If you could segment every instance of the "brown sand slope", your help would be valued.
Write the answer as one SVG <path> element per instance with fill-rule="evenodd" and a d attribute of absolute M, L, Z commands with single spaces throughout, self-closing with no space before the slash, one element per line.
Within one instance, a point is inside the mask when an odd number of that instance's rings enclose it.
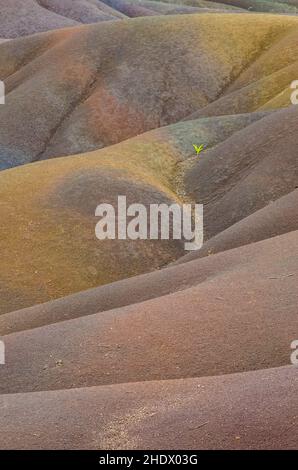
<path fill-rule="evenodd" d="M 126 16 L 110 8 L 100 1 L 82 0 L 0 0 L 0 9 L 1 13 L 0 22 L 0 35 L 4 38 L 13 38 L 55 29 L 78 25 L 82 23 L 93 23 L 125 17 Z"/>
<path fill-rule="evenodd" d="M 291 103 L 290 99 L 292 91 L 290 84 L 297 75 L 297 32 L 295 29 L 284 35 L 279 41 L 273 42 L 269 47 L 265 47 L 262 52 L 226 89 L 222 95 L 212 103 L 192 114 L 188 118 L 193 119 L 197 117 L 238 113 L 245 111 L 254 111 L 268 103 L 268 107 L 272 109 L 289 106 Z M 275 103 L 274 101 L 283 91 L 283 101 Z"/>
<path fill-rule="evenodd" d="M 295 449 L 297 420 L 295 413 L 298 405 L 297 392 L 297 370 L 293 367 L 283 367 L 274 369 L 216 377 L 126 384 L 69 390 L 11 395 L 1 395 L 0 400 L 1 411 L 0 424 L 3 431 L 0 435 L 0 448 L 6 449 L 151 449 Z"/>
<path fill-rule="evenodd" d="M 1 393 L 7 393 L 77 387 L 148 380 L 155 380 L 223 374 L 279 366 L 289 364 L 290 346 L 298 328 L 297 307 L 297 283 L 298 231 L 184 264 L 185 269 L 201 271 L 205 267 L 205 279 L 174 293 L 133 305 L 87 316 L 84 307 L 81 312 L 83 317 L 4 336 L 8 360 L 0 371 Z M 213 263 L 218 260 L 220 267 L 216 273 Z M 213 273 L 208 273 L 208 262 L 213 266 Z M 174 276 L 180 265 L 168 274 Z"/>
<path fill-rule="evenodd" d="M 102 202 L 117 201 L 117 195 L 127 195 L 129 204 L 137 199 L 145 203 L 167 201 L 180 201 L 189 196 L 194 200 L 204 204 L 204 221 L 206 240 L 295 189 L 297 181 L 296 130 L 297 108 L 293 107 L 270 115 L 256 114 L 185 122 L 149 133 L 103 150 L 84 155 L 42 162 L 1 173 L 1 224 L 2 228 L 1 313 L 12 311 L 155 269 L 185 254 L 182 244 L 164 241 L 118 241 L 108 240 L 101 242 L 95 238 L 94 231 L 97 220 L 94 215 L 96 206 Z M 192 143 L 195 138 L 211 146 L 198 160 L 194 155 Z M 276 233 L 296 229 L 291 209 L 287 209 L 284 214 L 285 229 Z M 282 129 L 284 134 L 283 158 L 281 160 L 278 145 Z M 259 240 L 275 234 L 261 227 Z M 258 230 L 258 219 L 252 223 L 251 231 Z"/>
<path fill-rule="evenodd" d="M 20 174 L 3 175 L 1 193 L 6 195 L 1 201 L 1 211 L 7 227 L 2 226 L 1 273 L 1 287 L 2 309 L 9 305 L 32 304 L 119 279 L 152 270 L 175 259 L 184 252 L 183 244 L 179 241 L 140 240 L 137 244 L 132 240 L 97 240 L 95 236 L 95 227 L 100 218 L 94 217 L 97 204 L 108 203 L 118 206 L 117 195 L 127 196 L 127 206 L 137 201 L 147 206 L 151 203 L 171 203 L 176 201 L 175 195 L 162 186 L 153 183 L 135 179 L 127 170 L 114 168 L 111 164 L 105 167 L 97 164 L 96 156 L 86 161 L 87 165 L 81 166 L 79 159 L 74 159 L 71 166 L 63 160 L 45 168 L 43 164 L 37 173 L 28 168 Z M 13 253 L 4 249 L 4 244 L 11 243 L 17 250 Z M 15 207 L 16 197 L 20 204 Z"/>
<path fill-rule="evenodd" d="M 155 12 L 149 8 L 147 8 L 147 7 L 134 2 L 130 3 L 125 0 L 105 0 L 105 3 L 115 9 L 121 12 L 127 16 L 129 17 L 150 16 L 154 16 Z"/>
<path fill-rule="evenodd" d="M 218 8 L 236 8 L 220 1 L 178 0 L 159 2 L 148 0 L 83 0 L 13 0 L 2 4 L 4 15 L 0 19 L 0 38 L 48 31 L 0 44 L 0 79 L 5 79 L 7 104 L 0 107 L 0 174 L 0 335 L 5 344 L 5 365 L 0 365 L 0 448 L 77 448 L 104 449 L 151 448 L 293 449 L 297 442 L 297 369 L 290 366 L 291 344 L 298 332 L 298 223 L 297 106 L 290 106 L 290 82 L 298 77 L 298 23 L 295 1 L 279 3 L 259 0 L 231 0 L 231 4 L 249 9 L 288 12 L 294 16 L 217 12 Z M 197 252 L 186 254 L 182 242 L 137 240 L 95 240 L 95 207 L 103 201 L 117 205 L 117 195 L 126 195 L 129 203 L 193 202 L 204 203 L 205 246 Z M 198 157 L 192 144 L 204 144 L 204 150 Z"/>
<path fill-rule="evenodd" d="M 195 7 L 172 3 L 166 3 L 157 1 L 147 0 L 126 0 L 126 4 L 127 3 L 144 7 L 150 10 L 159 14 L 167 14 L 165 15 L 172 14 L 170 15 L 176 14 L 180 14 L 203 13 L 207 12 L 209 13 L 213 11 L 216 12 L 219 10 L 225 10 L 224 6 L 216 5 L 210 2 L 206 2 L 206 3 L 202 8 L 201 6 Z M 113 4 L 110 1 L 109 4 Z"/>
<path fill-rule="evenodd" d="M 145 0 L 104 0 L 106 4 L 130 17 L 147 16 L 158 13 L 159 15 L 164 14 L 183 14 L 212 12 L 239 11 L 245 11 L 236 7 L 211 1 L 199 0 L 194 0 L 193 4 L 190 2 L 179 1 L 167 2 Z"/>
<path fill-rule="evenodd" d="M 87 315 L 135 303 L 152 298 L 158 297 L 204 282 L 214 276 L 226 266 L 232 267 L 235 262 L 235 251 L 227 253 L 225 257 L 209 258 L 210 254 L 220 252 L 292 231 L 298 230 L 298 219 L 297 190 L 269 205 L 206 242 L 201 250 L 190 253 L 180 258 L 175 264 L 185 263 L 192 260 L 208 256 L 208 260 L 201 261 L 196 270 L 192 264 L 190 270 L 188 266 L 180 266 L 179 270 L 173 267 L 152 273 L 136 277 L 82 292 L 50 302 L 0 316 L 0 334 L 4 335 L 13 332 L 24 330 L 81 316 L 83 311 Z M 241 263 L 243 259 L 239 258 L 236 263 Z"/>
<path fill-rule="evenodd" d="M 295 230 L 298 230 L 298 189 L 268 205 L 237 223 L 233 225 L 217 235 L 213 237 L 204 244 L 201 250 L 193 252 L 177 260 L 175 264 L 186 262 L 196 258 L 206 256 L 248 244 Z"/>
<path fill-rule="evenodd" d="M 253 12 L 254 11 L 261 12 L 276 13 L 297 14 L 298 10 L 298 5 L 296 0 L 243 0 L 214 0 L 219 4 L 221 3 L 225 5 L 227 4 L 233 6 L 248 10 Z M 197 0 L 188 0 L 191 2 Z"/>
<path fill-rule="evenodd" d="M 117 201 L 117 195 L 127 195 L 129 203 L 137 201 L 152 202 L 183 200 L 185 196 L 184 167 L 190 161 L 192 165 L 196 162 L 192 142 L 203 141 L 207 147 L 216 145 L 244 127 L 267 115 L 263 113 L 221 117 L 183 122 L 147 133 L 114 146 L 84 155 L 50 160 L 2 172 L 0 176 L 1 214 L 0 228 L 3 234 L 1 238 L 1 313 L 18 309 L 154 269 L 172 261 L 185 254 L 184 247 L 171 241 L 137 241 L 117 241 L 109 240 L 102 242 L 96 239 L 94 231 L 97 220 L 94 215 L 96 206 L 102 202 Z M 18 251 L 22 245 L 22 254 Z M 51 243 L 46 242 L 50 237 Z"/>
<path fill-rule="evenodd" d="M 43 158 L 78 153 L 116 143 L 147 130 L 176 122 L 217 99 L 224 91 L 266 48 L 279 41 L 292 31 L 298 31 L 298 18 L 284 16 L 207 14 L 203 15 L 182 15 L 151 18 L 141 18 L 118 22 L 110 22 L 44 34 L 6 43 L 0 45 L 0 75 L 5 79 L 7 92 L 7 104 L 0 109 L 0 164 L 2 169 Z M 267 101 L 275 96 L 275 89 L 265 97 Z M 122 44 L 120 55 L 118 43 Z"/>
<path fill-rule="evenodd" d="M 150 16 L 154 15 L 220 11 L 230 10 L 231 11 L 241 10 L 235 7 L 210 1 L 198 0 L 195 6 L 190 6 L 184 5 L 182 0 L 179 4 L 155 1 L 137 0 L 107 0 L 103 1 L 99 0 L 0 0 L 0 8 L 1 12 L 0 21 L 0 36 L 7 38 L 13 38 L 30 35 L 36 33 L 45 31 L 58 29 L 81 24 L 87 24 L 139 16 Z"/>
<path fill-rule="evenodd" d="M 294 190 L 298 185 L 298 156 L 295 150 L 297 146 L 297 134 L 296 130 L 298 111 L 297 105 L 292 107 L 273 113 L 239 131 L 206 154 L 193 165 L 186 176 L 186 190 L 195 200 L 205 204 L 205 226 L 207 239 L 217 234 L 278 198 Z"/>
<path fill-rule="evenodd" d="M 100 0 L 37 0 L 40 5 L 48 10 L 76 21 L 79 23 L 92 23 L 119 18 L 123 18 L 127 17 L 117 10 L 110 7 L 104 2 Z"/>

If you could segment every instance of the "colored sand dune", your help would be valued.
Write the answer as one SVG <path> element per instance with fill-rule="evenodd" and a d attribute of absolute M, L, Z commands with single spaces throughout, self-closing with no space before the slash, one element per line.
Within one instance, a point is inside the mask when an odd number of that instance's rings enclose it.
<path fill-rule="evenodd" d="M 291 342 L 297 338 L 298 264 L 298 107 L 291 103 L 291 83 L 298 78 L 298 1 L 232 0 L 227 1 L 183 0 L 160 1 L 143 0 L 0 0 L 0 78 L 5 83 L 6 100 L 0 108 L 0 336 L 5 343 L 6 365 L 0 365 L 0 449 L 158 449 L 293 449 L 297 444 L 297 369 L 290 364 Z M 128 203 L 156 204 L 195 203 L 204 205 L 204 245 L 199 251 L 185 252 L 182 240 L 98 240 L 95 236 L 95 207 L 101 203 L 116 204 L 118 195 L 126 195 Z"/>

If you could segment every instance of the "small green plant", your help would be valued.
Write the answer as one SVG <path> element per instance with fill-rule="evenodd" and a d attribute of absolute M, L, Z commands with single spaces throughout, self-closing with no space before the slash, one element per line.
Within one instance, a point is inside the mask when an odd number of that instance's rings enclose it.
<path fill-rule="evenodd" d="M 193 144 L 193 146 L 195 150 L 197 155 L 201 153 L 200 152 L 204 149 L 204 145 L 203 144 L 199 146 L 198 146 L 195 144 Z"/>

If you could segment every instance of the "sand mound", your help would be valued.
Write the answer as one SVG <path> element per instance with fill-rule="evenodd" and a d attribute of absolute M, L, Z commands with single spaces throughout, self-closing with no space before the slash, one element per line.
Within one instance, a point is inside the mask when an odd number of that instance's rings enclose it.
<path fill-rule="evenodd" d="M 1 276 L 1 313 L 19 309 L 113 281 L 149 271 L 170 263 L 185 253 L 183 244 L 170 241 L 137 241 L 108 240 L 100 241 L 95 238 L 95 209 L 99 203 L 108 202 L 117 205 L 117 195 L 126 195 L 128 204 L 137 201 L 146 204 L 169 201 L 182 202 L 188 198 L 188 174 L 197 171 L 197 160 L 191 143 L 198 139 L 216 150 L 222 142 L 241 132 L 243 128 L 249 129 L 256 120 L 261 124 L 269 114 L 256 113 L 243 115 L 212 118 L 183 122 L 150 132 L 102 150 L 77 156 L 44 161 L 33 165 L 21 167 L 0 173 L 1 223 L 3 234 L 0 243 L 3 254 Z M 231 216 L 239 206 L 239 201 L 235 200 L 227 212 L 221 214 L 221 223 L 229 223 Z M 214 231 L 214 223 L 207 205 L 205 217 L 207 222 L 206 232 Z M 215 168 L 220 168 L 220 159 L 216 164 L 210 159 L 208 178 L 212 177 Z M 285 161 L 281 171 L 294 177 Z M 209 161 L 210 150 L 202 158 L 199 167 Z M 264 194 L 255 202 L 264 207 Z M 242 175 L 241 168 L 237 169 L 239 179 Z M 212 185 L 208 197 L 214 195 Z M 246 206 L 244 202 L 242 210 L 245 215 Z M 22 245 L 22 254 L 18 254 Z"/>
<path fill-rule="evenodd" d="M 49 392 L 43 392 L 0 396 L 0 402 L 2 411 L 0 419 L 1 429 L 5 429 L 5 435 L 1 432 L 0 443 L 1 449 L 144 449 L 148 448 L 161 449 L 296 449 L 296 436 L 292 426 L 295 421 L 294 410 L 297 406 L 297 371 L 289 366 L 275 369 L 216 377 L 167 381 L 148 382 Z"/>
<path fill-rule="evenodd" d="M 0 107 L 0 314 L 0 338 L 5 344 L 5 364 L 0 366 L 0 449 L 133 449 L 137 448 L 200 449 L 293 449 L 296 445 L 297 371 L 291 366 L 291 343 L 297 336 L 298 216 L 297 106 L 291 106 L 291 82 L 298 77 L 298 37 L 297 0 L 275 2 L 256 0 L 207 1 L 203 0 L 32 0 L 0 2 L 0 79 L 6 82 L 6 104 Z M 127 204 L 194 203 L 204 203 L 204 244 L 201 250 L 186 254 L 183 240 L 96 240 L 96 208 L 101 202 L 117 205 L 118 195 L 127 196 Z M 286 15 L 252 14 L 250 10 L 290 13 Z M 203 145 L 203 151 L 197 155 L 192 144 Z"/>
<path fill-rule="evenodd" d="M 181 0 L 176 5 L 174 0 L 172 3 L 146 0 L 30 0 L 0 0 L 1 17 L 0 20 L 0 37 L 7 38 L 13 38 L 30 35 L 36 33 L 84 24 L 88 24 L 127 18 L 127 17 L 150 16 L 166 14 L 174 14 L 202 12 L 223 11 L 228 10 L 235 11 L 239 8 L 228 5 L 201 0 L 194 1 L 194 7 Z M 296 9 L 292 7 L 293 12 Z"/>
<path fill-rule="evenodd" d="M 216 0 L 217 3 L 228 4 L 239 8 L 257 12 L 280 13 L 293 14 L 297 14 L 298 10 L 298 5 L 296 0 L 280 0 L 276 1 L 272 0 Z"/>
<path fill-rule="evenodd" d="M 205 14 L 207 15 L 184 15 L 143 18 L 68 29 L 0 44 L 0 74 L 5 80 L 7 93 L 6 106 L 0 107 L 0 168 L 4 169 L 25 163 L 51 157 L 79 153 L 110 145 L 157 127 L 177 122 L 216 100 L 235 79 L 268 47 L 283 39 L 285 35 L 298 30 L 297 18 L 282 16 Z M 216 114 L 231 114 L 250 111 L 248 104 L 241 111 L 221 112 Z M 266 95 L 266 101 L 274 97 L 276 89 Z M 120 55 L 118 43 L 122 43 Z"/>
<path fill-rule="evenodd" d="M 289 364 L 290 344 L 295 336 L 298 324 L 297 313 L 297 231 L 291 233 L 187 263 L 182 267 L 192 272 L 192 281 L 185 281 L 183 286 L 176 283 L 175 292 L 133 305 L 87 316 L 85 308 L 81 309 L 81 317 L 5 336 L 6 349 L 11 361 L 0 369 L 1 393 L 22 392 L 118 383 L 213 375 L 273 367 Z M 175 282 L 175 273 L 181 269 L 177 267 L 163 273 Z M 134 289 L 133 281 L 126 295 L 131 296 Z M 199 272 L 199 283 L 195 278 Z"/>
<path fill-rule="evenodd" d="M 85 23 L 92 23 L 110 20 L 115 20 L 126 16 L 110 8 L 100 1 L 76 0 L 0 0 L 1 17 L 0 22 L 0 35 L 4 38 L 15 38 L 20 36 L 24 36 L 40 32 L 73 26 Z"/>
<path fill-rule="evenodd" d="M 298 230 L 298 192 L 297 189 L 289 194 L 268 205 L 237 223 L 233 225 L 217 235 L 213 237 L 205 243 L 201 250 L 189 254 L 179 259 L 176 263 L 181 263 L 189 261 L 198 257 L 208 256 L 216 253 L 244 245 L 292 231 Z"/>

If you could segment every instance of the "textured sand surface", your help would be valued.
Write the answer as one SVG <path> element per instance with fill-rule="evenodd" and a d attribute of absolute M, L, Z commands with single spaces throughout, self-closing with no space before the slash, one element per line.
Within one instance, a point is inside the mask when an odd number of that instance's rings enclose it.
<path fill-rule="evenodd" d="M 1 409 L 0 424 L 6 431 L 5 439 L 1 433 L 1 448 L 8 449 L 40 448 L 57 449 L 142 449 L 146 448 L 163 449 L 249 449 L 295 449 L 297 445 L 297 419 L 293 415 L 293 409 L 297 409 L 297 371 L 292 366 L 253 372 L 206 378 L 148 382 L 76 389 L 60 391 L 5 395 L 0 396 Z"/>
<path fill-rule="evenodd" d="M 84 23 L 92 23 L 118 19 L 126 16 L 110 8 L 104 3 L 100 1 L 82 0 L 0 0 L 1 21 L 0 22 L 0 35 L 4 38 L 15 38 L 21 36 L 26 36 L 35 33 L 78 25 Z"/>
<path fill-rule="evenodd" d="M 231 0 L 227 1 L 183 0 L 0 0 L 0 79 L 5 82 L 6 100 L 0 107 L 0 336 L 5 345 L 5 364 L 0 366 L 0 449 L 297 449 L 297 367 L 291 365 L 291 342 L 298 338 L 298 133 L 298 107 L 291 104 L 292 82 L 298 78 L 298 1 Z M 199 203 L 204 205 L 204 243 L 202 249 L 187 253 L 182 240 L 98 240 L 95 236 L 95 207 L 104 202 L 117 206 L 117 196 L 126 195 L 128 204 L 177 203 Z M 204 145 L 204 150 L 197 156 L 192 144 Z"/>
<path fill-rule="evenodd" d="M 92 315 L 84 311 L 83 317 L 5 336 L 6 351 L 10 359 L 0 372 L 1 392 L 6 393 L 63 388 L 124 382 L 201 376 L 237 372 L 289 364 L 290 344 L 298 328 L 297 309 L 297 231 L 285 235 L 186 264 L 185 271 L 191 270 L 191 285 L 176 285 L 176 290 L 170 294 L 137 304 Z M 198 271 L 203 278 L 196 284 L 194 273 Z M 169 271 L 170 281 L 175 282 L 175 271 Z M 220 349 L 220 362 L 215 359 Z M 130 295 L 133 286 L 125 292 Z"/>
<path fill-rule="evenodd" d="M 239 114 L 254 111 L 279 94 L 291 82 L 297 68 L 298 18 L 274 15 L 220 14 L 161 16 L 150 18 L 135 18 L 118 22 L 108 22 L 60 30 L 0 44 L 0 73 L 6 84 L 6 106 L 0 108 L 0 168 L 4 169 L 38 160 L 84 152 L 115 144 L 149 130 L 174 123 L 198 113 L 202 116 Z M 249 71 L 263 56 L 267 56 L 261 64 L 262 79 L 249 85 Z M 283 57 L 280 70 L 276 71 L 285 41 L 289 36 L 294 47 Z M 241 89 L 229 91 L 227 87 L 241 82 Z M 279 73 L 284 74 L 282 80 L 269 79 Z M 290 103 L 291 90 L 288 86 L 287 107 Z M 261 90 L 257 86 L 260 80 L 265 82 Z"/>

